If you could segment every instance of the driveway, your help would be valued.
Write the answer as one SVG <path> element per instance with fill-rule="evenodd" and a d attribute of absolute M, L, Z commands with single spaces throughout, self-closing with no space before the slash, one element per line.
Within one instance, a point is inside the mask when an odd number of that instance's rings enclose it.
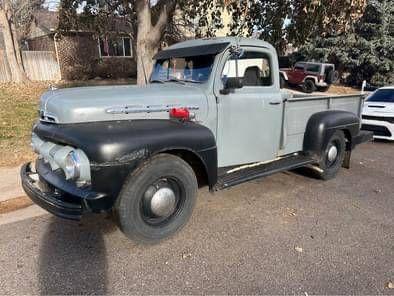
<path fill-rule="evenodd" d="M 17 222 L 0 226 L 0 294 L 141 294 L 228 294 L 376 294 L 394 294 L 394 290 L 387 287 L 394 279 L 394 143 L 376 142 L 360 146 L 353 154 L 351 170 L 343 169 L 336 179 L 325 182 L 306 176 L 307 171 L 286 172 L 255 181 L 212 195 L 205 190 L 201 190 L 196 208 L 189 224 L 176 236 L 155 246 L 141 246 L 127 240 L 114 226 L 111 221 L 103 216 L 86 217 L 81 223 L 64 221 L 47 214 Z"/>

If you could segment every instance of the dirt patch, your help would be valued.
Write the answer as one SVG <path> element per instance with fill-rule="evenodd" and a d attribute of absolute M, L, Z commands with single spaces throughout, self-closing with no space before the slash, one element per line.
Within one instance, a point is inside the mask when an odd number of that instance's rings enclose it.
<path fill-rule="evenodd" d="M 26 196 L 23 196 L 19 197 L 4 201 L 0 202 L 0 214 L 3 214 L 18 210 L 32 205 L 34 203 Z"/>
<path fill-rule="evenodd" d="M 329 89 L 328 91 L 329 93 L 338 94 L 359 94 L 361 90 L 346 86 L 336 85 L 332 85 Z"/>

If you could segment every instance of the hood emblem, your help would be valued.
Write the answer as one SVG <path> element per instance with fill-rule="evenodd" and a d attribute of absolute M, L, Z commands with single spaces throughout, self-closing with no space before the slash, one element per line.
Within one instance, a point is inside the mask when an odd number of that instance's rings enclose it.
<path fill-rule="evenodd" d="M 120 114 L 141 113 L 148 113 L 169 112 L 171 109 L 176 108 L 186 108 L 190 110 L 199 110 L 199 106 L 183 106 L 178 104 L 174 104 L 172 105 L 145 105 L 147 106 L 139 105 L 129 105 L 121 107 L 111 107 L 107 109 L 106 108 L 106 113 L 111 114 Z"/>

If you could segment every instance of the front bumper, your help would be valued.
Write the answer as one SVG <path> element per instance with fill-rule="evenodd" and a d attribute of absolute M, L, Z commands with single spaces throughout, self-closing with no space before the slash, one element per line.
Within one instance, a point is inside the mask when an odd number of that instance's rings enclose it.
<path fill-rule="evenodd" d="M 362 130 L 367 130 L 373 132 L 374 136 L 373 137 L 377 139 L 379 139 L 394 140 L 394 123 L 391 123 L 387 121 L 384 121 L 384 117 L 381 117 L 381 120 L 375 120 L 363 119 L 362 122 Z"/>
<path fill-rule="evenodd" d="M 85 212 L 100 212 L 106 210 L 106 195 L 92 191 L 90 188 L 80 188 L 68 181 L 57 172 L 50 169 L 49 165 L 45 164 L 42 160 L 38 160 L 36 164 L 36 172 L 33 171 L 30 162 L 21 167 L 21 179 L 23 189 L 33 202 L 49 212 L 59 217 L 78 221 Z"/>

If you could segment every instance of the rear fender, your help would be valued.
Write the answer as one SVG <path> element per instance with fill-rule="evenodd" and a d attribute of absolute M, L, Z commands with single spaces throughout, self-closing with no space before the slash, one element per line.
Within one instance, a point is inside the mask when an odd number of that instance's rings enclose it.
<path fill-rule="evenodd" d="M 309 79 L 309 80 L 313 80 L 316 85 L 318 82 L 318 80 L 316 76 L 308 75 L 303 79 L 303 83 L 304 82 Z"/>
<path fill-rule="evenodd" d="M 312 155 L 316 160 L 320 160 L 331 136 L 338 130 L 342 130 L 343 131 L 348 142 L 346 147 L 349 152 L 352 148 L 352 139 L 359 133 L 360 125 L 360 119 L 353 113 L 345 111 L 333 110 L 314 113 L 308 121 L 304 137 L 303 146 L 303 150 L 307 153 Z"/>

